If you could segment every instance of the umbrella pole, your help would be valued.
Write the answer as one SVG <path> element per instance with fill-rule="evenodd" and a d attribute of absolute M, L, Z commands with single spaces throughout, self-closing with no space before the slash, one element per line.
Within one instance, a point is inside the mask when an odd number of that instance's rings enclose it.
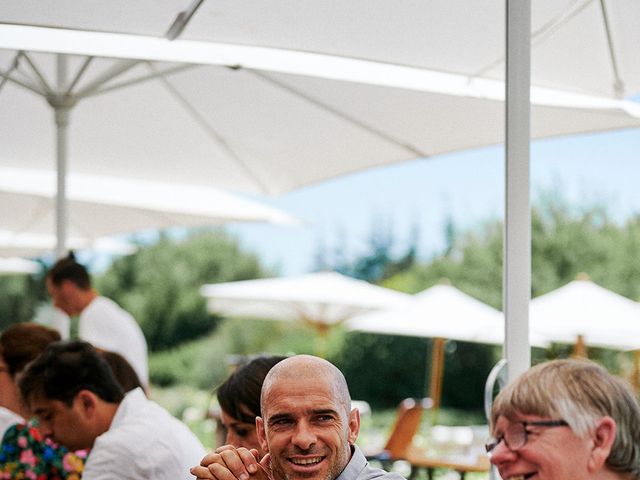
<path fill-rule="evenodd" d="M 444 352 L 445 338 L 434 338 L 432 344 L 432 356 L 430 383 L 430 395 L 433 407 L 433 422 L 435 425 L 438 410 L 439 410 L 441 402 L 442 388 L 442 382 L 444 367 Z"/>
<path fill-rule="evenodd" d="M 52 98 L 50 101 L 54 109 L 56 129 L 57 180 L 56 207 L 56 258 L 62 257 L 65 252 L 66 246 L 68 215 L 67 216 L 66 185 L 67 163 L 67 129 L 69 121 L 69 106 L 64 104 L 64 98 L 58 98 L 54 103 Z M 62 97 L 62 92 L 66 86 L 67 60 L 64 55 L 57 55 L 57 80 L 59 96 Z"/>
<path fill-rule="evenodd" d="M 576 358 L 588 358 L 586 345 L 584 339 L 584 335 L 578 335 L 574 347 L 572 356 Z"/>

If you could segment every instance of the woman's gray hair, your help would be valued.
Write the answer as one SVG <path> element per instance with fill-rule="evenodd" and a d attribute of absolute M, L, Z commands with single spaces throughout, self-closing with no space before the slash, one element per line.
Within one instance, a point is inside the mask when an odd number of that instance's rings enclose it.
<path fill-rule="evenodd" d="M 534 415 L 555 419 L 564 419 L 578 436 L 583 436 L 592 431 L 603 416 L 612 417 L 617 426 L 616 437 L 606 464 L 611 470 L 630 473 L 633 478 L 640 478 L 640 407 L 630 386 L 621 379 L 612 375 L 599 365 L 585 360 L 554 360 L 536 365 L 508 385 L 498 395 L 493 404 L 491 416 L 492 431 L 499 416 L 513 419 L 521 415 Z"/>

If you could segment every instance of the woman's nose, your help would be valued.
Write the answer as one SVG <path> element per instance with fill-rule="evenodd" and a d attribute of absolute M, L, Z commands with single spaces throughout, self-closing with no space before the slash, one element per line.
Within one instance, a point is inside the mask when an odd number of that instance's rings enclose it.
<path fill-rule="evenodd" d="M 508 448 L 503 438 L 494 448 L 490 451 L 489 456 L 491 463 L 497 466 L 503 463 L 508 462 L 513 460 L 517 454 L 512 449 Z"/>

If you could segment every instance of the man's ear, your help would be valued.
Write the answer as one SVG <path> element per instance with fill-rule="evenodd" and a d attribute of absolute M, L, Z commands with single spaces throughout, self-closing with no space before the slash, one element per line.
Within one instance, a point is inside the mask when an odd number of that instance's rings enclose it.
<path fill-rule="evenodd" d="M 92 418 L 96 413 L 98 400 L 96 395 L 89 390 L 84 389 L 79 391 L 76 395 L 74 401 L 78 406 L 82 414 L 86 418 Z"/>
<path fill-rule="evenodd" d="M 268 453 L 268 445 L 266 437 L 266 427 L 263 418 L 257 415 L 256 420 L 256 431 L 257 437 L 263 451 Z"/>
<path fill-rule="evenodd" d="M 612 449 L 613 444 L 615 440 L 617 427 L 614 419 L 608 416 L 605 416 L 599 420 L 592 434 L 592 449 L 588 463 L 588 467 L 592 472 L 600 470 L 604 466 L 609 455 Z"/>
<path fill-rule="evenodd" d="M 348 440 L 349 444 L 355 444 L 357 438 L 359 433 L 360 427 L 360 416 L 358 408 L 353 408 L 349 414 L 349 419 L 348 423 L 349 431 Z"/>

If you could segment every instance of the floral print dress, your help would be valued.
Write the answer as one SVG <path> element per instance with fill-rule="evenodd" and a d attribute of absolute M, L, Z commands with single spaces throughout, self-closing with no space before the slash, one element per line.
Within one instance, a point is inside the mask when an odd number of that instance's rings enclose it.
<path fill-rule="evenodd" d="M 14 425 L 7 430 L 0 446 L 0 480 L 80 480 L 88 450 L 72 452 L 65 448 L 56 444 L 49 438 L 43 438 L 34 419 L 26 423 Z"/>

